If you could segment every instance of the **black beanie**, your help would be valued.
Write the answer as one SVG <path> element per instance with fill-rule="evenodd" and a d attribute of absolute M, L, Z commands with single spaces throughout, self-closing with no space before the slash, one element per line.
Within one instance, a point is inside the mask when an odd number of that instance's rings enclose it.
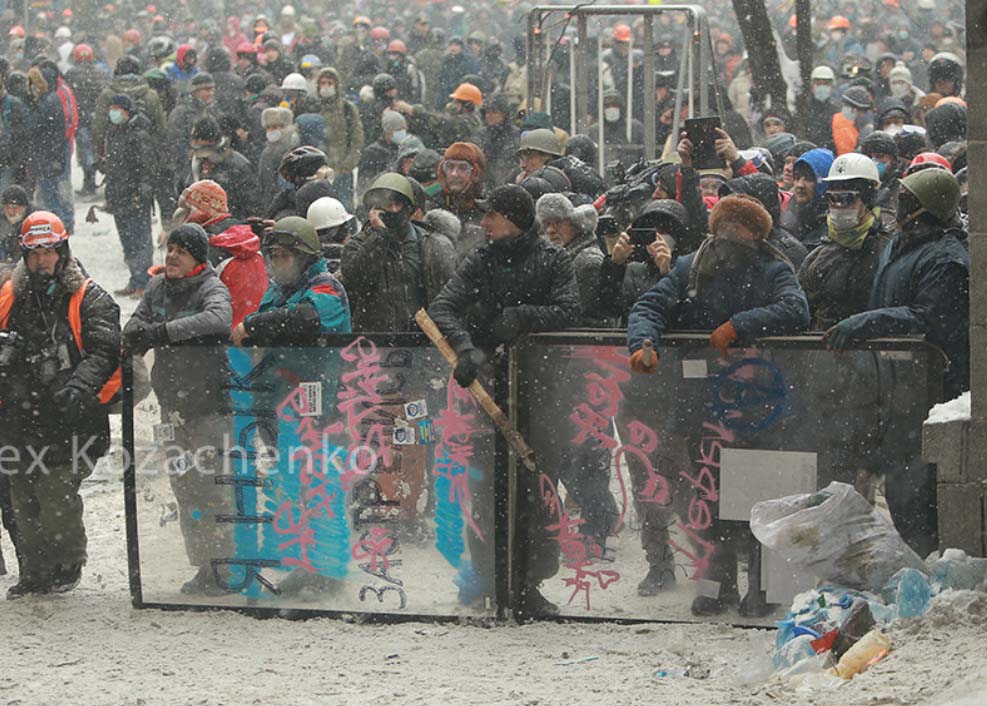
<path fill-rule="evenodd" d="M 200 225 L 192 223 L 180 226 L 171 232 L 167 241 L 167 245 L 176 244 L 189 252 L 197 262 L 203 263 L 207 260 L 209 243 L 208 235 Z"/>

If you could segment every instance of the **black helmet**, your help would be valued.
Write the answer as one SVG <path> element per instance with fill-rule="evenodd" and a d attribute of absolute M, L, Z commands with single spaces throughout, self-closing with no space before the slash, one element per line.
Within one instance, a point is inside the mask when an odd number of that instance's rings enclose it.
<path fill-rule="evenodd" d="M 167 36 L 161 35 L 152 38 L 148 45 L 148 55 L 155 59 L 162 59 L 175 53 L 177 47 L 173 39 Z"/>
<path fill-rule="evenodd" d="M 285 154 L 279 165 L 278 172 L 284 179 L 292 183 L 301 182 L 315 175 L 318 170 L 327 165 L 327 158 L 323 150 L 307 145 L 302 145 Z"/>
<path fill-rule="evenodd" d="M 435 150 L 429 149 L 422 149 L 416 154 L 410 170 L 408 176 L 413 179 L 419 182 L 434 182 L 437 178 L 437 172 L 441 157 Z"/>
<path fill-rule="evenodd" d="M 556 193 L 555 188 L 546 180 L 540 177 L 529 176 L 523 180 L 520 186 L 531 195 L 533 201 L 537 202 L 540 197 L 546 194 L 552 193 Z"/>
<path fill-rule="evenodd" d="M 385 97 L 390 90 L 397 88 L 397 83 L 394 77 L 386 73 L 380 73 L 374 77 L 372 85 L 374 96 L 379 99 Z"/>
<path fill-rule="evenodd" d="M 114 69 L 114 76 L 135 75 L 140 75 L 142 72 L 140 63 L 137 58 L 131 55 L 124 55 L 119 58 Z"/>
<path fill-rule="evenodd" d="M 572 187 L 571 182 L 566 174 L 561 169 L 551 166 L 546 166 L 530 174 L 533 177 L 540 178 L 545 180 L 550 184 L 555 192 L 562 193 L 570 191 Z"/>
<path fill-rule="evenodd" d="M 888 154 L 897 160 L 898 154 L 898 148 L 893 136 L 886 132 L 880 131 L 876 131 L 865 137 L 860 143 L 859 150 L 862 154 L 872 157 L 877 154 Z"/>
<path fill-rule="evenodd" d="M 941 80 L 950 80 L 955 81 L 958 85 L 962 83 L 964 76 L 963 67 L 956 56 L 948 52 L 944 52 L 934 55 L 930 62 L 928 70 L 929 84 L 930 88 L 934 86 L 935 82 Z"/>
<path fill-rule="evenodd" d="M 565 146 L 565 155 L 570 155 L 575 157 L 585 163 L 591 165 L 595 163 L 598 153 L 598 149 L 596 144 L 589 135 L 580 134 L 572 136 Z"/>

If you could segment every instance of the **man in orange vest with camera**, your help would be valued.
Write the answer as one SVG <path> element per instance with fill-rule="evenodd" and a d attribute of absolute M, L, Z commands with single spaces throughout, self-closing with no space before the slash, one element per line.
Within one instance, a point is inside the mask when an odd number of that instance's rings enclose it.
<path fill-rule="evenodd" d="M 15 521 L 15 540 L 20 568 L 19 581 L 6 592 L 9 600 L 29 594 L 65 593 L 78 585 L 86 558 L 87 541 L 79 490 L 82 480 L 90 474 L 96 461 L 110 449 L 108 406 L 120 390 L 120 338 L 119 307 L 103 289 L 89 279 L 70 253 L 66 228 L 55 214 L 40 210 L 26 217 L 19 235 L 22 259 L 0 291 L 0 472 L 9 478 L 11 503 Z"/>

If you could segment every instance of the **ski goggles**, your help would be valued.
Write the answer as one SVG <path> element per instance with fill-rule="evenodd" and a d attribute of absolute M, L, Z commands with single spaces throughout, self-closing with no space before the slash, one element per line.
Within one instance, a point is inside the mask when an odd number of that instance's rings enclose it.
<path fill-rule="evenodd" d="M 825 195 L 825 199 L 830 206 L 843 207 L 849 207 L 856 203 L 862 197 L 859 191 L 838 191 L 828 190 Z"/>
<path fill-rule="evenodd" d="M 458 174 L 467 177 L 472 175 L 473 171 L 473 166 L 470 162 L 462 160 L 444 160 L 442 163 L 442 169 L 445 174 L 448 175 Z"/>

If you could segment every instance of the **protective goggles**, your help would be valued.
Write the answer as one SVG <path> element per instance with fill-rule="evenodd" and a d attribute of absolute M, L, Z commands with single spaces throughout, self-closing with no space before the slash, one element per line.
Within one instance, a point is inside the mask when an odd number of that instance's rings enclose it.
<path fill-rule="evenodd" d="M 49 225 L 32 226 L 27 233 L 21 235 L 19 241 L 21 248 L 28 250 L 49 249 L 59 247 L 65 240 L 65 238 L 54 232 Z"/>
<path fill-rule="evenodd" d="M 828 190 L 825 195 L 825 199 L 830 206 L 843 207 L 848 207 L 853 205 L 862 197 L 859 191 L 838 191 Z"/>
<path fill-rule="evenodd" d="M 473 172 L 473 166 L 470 162 L 461 160 L 444 160 L 442 163 L 442 169 L 445 174 L 448 175 L 458 174 L 464 176 L 471 176 Z"/>

